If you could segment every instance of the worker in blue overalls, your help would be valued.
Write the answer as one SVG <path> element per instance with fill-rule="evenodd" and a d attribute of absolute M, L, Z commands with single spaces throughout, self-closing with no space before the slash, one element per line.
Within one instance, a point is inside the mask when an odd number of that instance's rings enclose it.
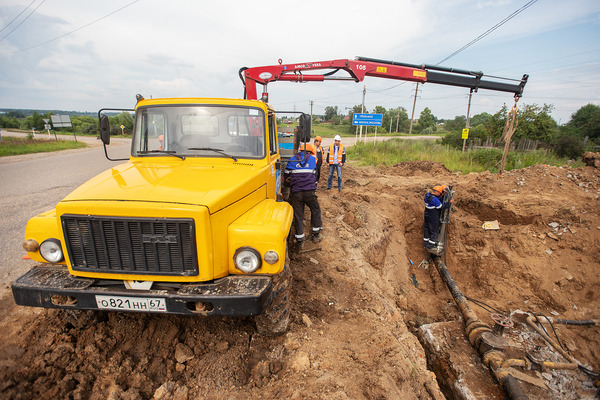
<path fill-rule="evenodd" d="M 321 211 L 316 194 L 316 182 L 315 178 L 317 161 L 314 155 L 315 151 L 313 146 L 309 144 L 305 144 L 300 147 L 299 152 L 290 158 L 286 165 L 284 175 L 286 183 L 290 186 L 290 196 L 289 201 L 293 209 L 293 224 L 295 231 L 295 237 L 298 251 L 303 248 L 305 238 L 303 222 L 305 204 L 309 207 L 311 214 L 312 241 L 319 242 L 322 238 L 322 222 Z"/>
<path fill-rule="evenodd" d="M 431 192 L 428 192 L 425 196 L 424 200 L 425 204 L 424 219 L 424 247 L 428 249 L 434 248 L 438 239 L 441 213 L 443 209 L 448 208 L 453 201 L 452 199 L 446 203 L 443 202 L 441 197 L 446 187 L 443 185 L 433 187 Z"/>

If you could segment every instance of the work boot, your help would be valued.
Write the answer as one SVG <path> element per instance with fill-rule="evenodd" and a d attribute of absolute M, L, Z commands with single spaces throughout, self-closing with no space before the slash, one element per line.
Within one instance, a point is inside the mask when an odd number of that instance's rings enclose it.
<path fill-rule="evenodd" d="M 312 239 L 312 241 L 316 243 L 321 241 L 323 238 L 323 234 L 322 236 L 321 232 L 317 232 L 319 233 L 313 234 Z"/>
<path fill-rule="evenodd" d="M 298 241 L 296 242 L 297 250 L 298 252 L 303 250 L 304 246 L 304 241 Z"/>

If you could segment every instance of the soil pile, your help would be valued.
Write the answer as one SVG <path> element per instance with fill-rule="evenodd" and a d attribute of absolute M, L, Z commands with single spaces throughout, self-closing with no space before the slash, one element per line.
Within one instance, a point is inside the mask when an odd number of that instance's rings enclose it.
<path fill-rule="evenodd" d="M 14 399 L 45 398 L 96 399 L 245 399 L 249 398 L 344 399 L 443 399 L 435 375 L 428 369 L 425 352 L 416 335 L 419 326 L 434 322 L 461 320 L 450 294 L 432 268 L 423 268 L 423 196 L 432 185 L 452 184 L 457 194 L 450 219 L 446 264 L 464 294 L 503 311 L 522 310 L 576 320 L 599 319 L 600 267 L 600 172 L 593 167 L 560 168 L 541 165 L 505 173 L 501 178 L 490 173 L 464 175 L 452 174 L 441 163 L 416 162 L 387 167 L 344 167 L 344 191 L 318 189 L 325 229 L 323 242 L 306 245 L 308 252 L 292 254 L 293 302 L 289 333 L 272 339 L 257 335 L 250 319 L 189 317 L 87 312 L 77 314 L 54 310 L 39 310 L 14 306 L 10 297 L 3 298 L 0 351 L 0 397 Z M 564 345 L 580 361 L 600 371 L 600 332 L 598 328 L 560 326 L 555 327 Z M 491 323 L 488 312 L 472 306 L 482 320 Z M 485 230 L 485 221 L 498 221 L 499 230 Z"/>

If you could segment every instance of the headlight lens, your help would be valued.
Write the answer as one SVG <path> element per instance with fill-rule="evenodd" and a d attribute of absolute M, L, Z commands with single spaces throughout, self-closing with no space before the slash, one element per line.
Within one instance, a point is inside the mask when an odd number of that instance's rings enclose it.
<path fill-rule="evenodd" d="M 266 262 L 271 265 L 276 263 L 279 259 L 279 257 L 276 251 L 270 250 L 265 253 L 264 258 L 265 262 Z"/>
<path fill-rule="evenodd" d="M 39 251 L 42 257 L 47 261 L 51 263 L 55 263 L 59 262 L 63 260 L 63 253 L 60 241 L 57 239 L 51 238 L 53 239 L 48 239 L 42 242 L 39 248 Z"/>
<path fill-rule="evenodd" d="M 244 247 L 237 249 L 234 255 L 234 263 L 236 268 L 245 273 L 251 273 L 255 271 L 261 267 L 262 262 L 260 254 L 257 250 L 249 247 Z"/>

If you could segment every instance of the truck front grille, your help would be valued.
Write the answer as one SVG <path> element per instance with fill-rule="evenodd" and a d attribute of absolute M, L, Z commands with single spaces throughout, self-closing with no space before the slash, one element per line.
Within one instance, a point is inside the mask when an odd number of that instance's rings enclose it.
<path fill-rule="evenodd" d="M 195 227 L 193 219 L 108 217 L 97 216 L 65 215 L 61 217 L 66 247 L 73 270 L 89 272 L 118 273 L 149 275 L 191 276 L 198 275 L 198 270 L 195 240 Z"/>

